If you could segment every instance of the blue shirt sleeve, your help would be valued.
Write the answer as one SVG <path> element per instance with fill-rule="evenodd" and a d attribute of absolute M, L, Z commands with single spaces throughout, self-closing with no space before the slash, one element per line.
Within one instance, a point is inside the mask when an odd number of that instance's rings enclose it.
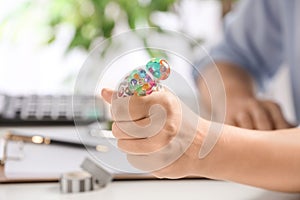
<path fill-rule="evenodd" d="M 283 58 L 282 57 L 283 53 L 280 22 L 278 15 L 280 15 L 277 1 L 273 0 L 243 0 L 235 11 L 227 17 L 225 21 L 224 34 L 222 41 L 210 51 L 210 55 L 214 62 L 219 61 L 225 61 L 234 63 L 244 68 L 253 76 L 260 86 L 264 86 L 265 81 L 274 75 L 282 63 Z M 210 62 L 202 60 L 198 66 L 200 67 Z M 198 72 L 194 71 L 194 75 Z"/>

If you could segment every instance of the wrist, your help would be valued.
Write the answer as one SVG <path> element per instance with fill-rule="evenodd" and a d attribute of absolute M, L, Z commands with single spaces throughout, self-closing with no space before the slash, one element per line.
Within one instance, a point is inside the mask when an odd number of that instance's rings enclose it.
<path fill-rule="evenodd" d="M 210 163 L 210 159 L 202 158 L 200 158 L 200 152 L 201 148 L 204 143 L 207 136 L 212 123 L 213 122 L 200 118 L 198 123 L 197 132 L 193 142 L 188 150 L 188 156 L 192 158 L 190 163 L 190 176 L 207 177 L 211 164 Z"/>
<path fill-rule="evenodd" d="M 196 155 L 192 169 L 192 176 L 197 176 L 210 178 L 215 179 L 224 179 L 230 171 L 226 171 L 227 166 L 230 159 L 235 156 L 236 151 L 232 151 L 232 147 L 227 146 L 232 143 L 236 143 L 236 141 L 240 141 L 239 137 L 236 138 L 237 134 L 240 135 L 239 130 L 241 129 L 219 123 L 203 120 L 202 119 L 199 127 L 197 136 L 195 139 L 195 144 L 199 145 L 198 152 L 197 150 Z"/>

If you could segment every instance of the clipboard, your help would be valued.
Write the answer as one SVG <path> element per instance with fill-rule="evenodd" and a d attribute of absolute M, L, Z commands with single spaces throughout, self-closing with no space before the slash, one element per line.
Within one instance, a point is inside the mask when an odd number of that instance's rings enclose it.
<path fill-rule="evenodd" d="M 9 141 L 6 147 L 7 161 L 4 165 L 0 166 L 0 183 L 48 182 L 54 182 L 59 180 L 61 174 L 67 172 L 80 170 L 80 163 L 87 157 L 92 155 L 84 148 L 76 148 L 54 145 L 43 145 L 26 143 L 20 144 L 14 141 Z M 103 160 L 108 159 L 111 165 L 121 164 L 125 171 L 117 170 L 113 170 L 109 169 L 109 165 L 105 167 L 105 163 L 100 163 L 104 168 L 109 170 L 112 174 L 115 180 L 145 179 L 157 179 L 153 176 L 135 169 L 127 162 L 126 155 L 117 149 L 110 146 L 109 149 L 110 151 L 98 154 Z M 13 151 L 19 148 L 18 145 L 24 145 L 20 148 L 23 152 L 19 155 L 15 155 L 17 153 Z M 69 133 L 64 128 L 63 133 L 68 134 L 73 133 L 74 136 L 74 127 L 69 129 Z M 114 145 L 112 144 L 107 144 L 108 140 L 104 140 L 101 142 L 106 142 L 105 145 Z M 36 132 L 41 132 L 37 129 L 35 129 Z M 29 130 L 28 133 L 33 134 Z M 11 155 L 14 159 L 10 159 Z"/>

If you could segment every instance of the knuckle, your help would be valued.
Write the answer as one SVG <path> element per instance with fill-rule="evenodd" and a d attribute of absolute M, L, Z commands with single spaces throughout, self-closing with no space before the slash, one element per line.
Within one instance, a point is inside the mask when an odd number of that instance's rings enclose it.
<path fill-rule="evenodd" d="M 112 131 L 119 132 L 121 130 L 120 125 L 122 125 L 117 122 L 114 122 L 112 125 Z"/>
<path fill-rule="evenodd" d="M 162 104 L 163 106 L 167 108 L 171 108 L 178 103 L 176 98 L 173 97 L 173 95 L 165 95 L 160 99 L 159 100 Z"/>
<path fill-rule="evenodd" d="M 173 135 L 175 135 L 178 129 L 178 127 L 177 123 L 173 122 L 168 122 L 167 124 L 166 122 L 165 129 L 166 130 L 168 134 Z"/>
<path fill-rule="evenodd" d="M 172 100 L 169 96 L 165 96 L 167 97 L 163 98 L 162 102 L 161 100 L 163 106 L 168 108 L 168 107 L 172 106 Z"/>
<path fill-rule="evenodd" d="M 118 140 L 117 143 L 117 147 L 123 151 L 127 152 L 126 151 L 126 147 L 125 149 L 126 145 L 125 142 L 122 140 Z"/>
<path fill-rule="evenodd" d="M 243 121 L 248 119 L 248 116 L 246 112 L 242 111 L 240 113 L 239 111 L 236 115 L 237 120 L 239 120 Z"/>
<path fill-rule="evenodd" d="M 121 140 L 118 140 L 117 143 L 117 147 L 120 149 L 122 149 L 122 144 Z"/>
<path fill-rule="evenodd" d="M 249 106 L 250 110 L 251 108 L 260 107 L 260 102 L 258 100 L 254 99 L 250 99 L 249 101 L 248 99 L 247 105 Z"/>
<path fill-rule="evenodd" d="M 257 129 L 262 130 L 271 130 L 272 128 L 272 123 L 269 118 L 265 116 L 262 116 L 258 118 L 256 123 L 257 125 Z"/>
<path fill-rule="evenodd" d="M 281 108 L 279 104 L 274 102 L 269 102 L 270 107 L 277 110 L 281 110 Z"/>
<path fill-rule="evenodd" d="M 117 128 L 116 122 L 113 122 L 112 125 L 112 131 L 115 131 Z"/>
<path fill-rule="evenodd" d="M 258 109 L 258 111 L 257 109 L 253 115 L 254 118 L 256 118 L 258 123 L 263 124 L 266 122 L 269 122 L 270 118 L 267 113 L 264 109 Z"/>
<path fill-rule="evenodd" d="M 120 139 L 122 137 L 123 133 L 121 129 L 119 127 L 115 121 L 112 125 L 112 132 L 113 136 L 117 138 L 118 139 Z"/>
<path fill-rule="evenodd" d="M 117 134 L 116 134 L 118 130 L 118 126 L 117 126 L 115 121 L 112 125 L 112 134 L 116 137 Z"/>

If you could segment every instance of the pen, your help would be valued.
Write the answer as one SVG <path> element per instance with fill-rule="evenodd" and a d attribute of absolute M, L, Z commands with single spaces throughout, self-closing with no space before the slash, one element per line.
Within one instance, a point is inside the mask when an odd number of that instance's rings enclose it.
<path fill-rule="evenodd" d="M 39 144 L 49 145 L 53 144 L 54 145 L 58 145 L 74 147 L 78 147 L 83 148 L 85 147 L 90 148 L 94 148 L 98 151 L 103 152 L 107 152 L 108 148 L 107 146 L 98 144 L 99 145 L 85 144 L 77 142 L 68 141 L 64 140 L 60 140 L 52 138 L 46 136 L 38 135 L 34 135 L 28 136 L 14 131 L 10 131 L 6 133 L 4 137 L 6 140 L 15 141 L 20 141 L 28 143 Z"/>

